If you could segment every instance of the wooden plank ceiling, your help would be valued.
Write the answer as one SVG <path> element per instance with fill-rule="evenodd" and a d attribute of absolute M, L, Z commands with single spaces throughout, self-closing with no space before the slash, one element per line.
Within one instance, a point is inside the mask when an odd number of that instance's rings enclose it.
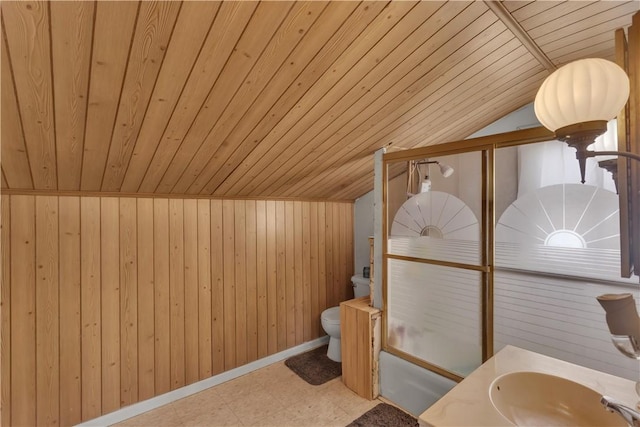
<path fill-rule="evenodd" d="M 10 189 L 262 197 L 355 198 L 372 189 L 372 153 L 383 146 L 414 147 L 458 140 L 531 101 L 550 68 L 584 57 L 614 58 L 614 29 L 629 26 L 640 2 L 507 1 L 501 2 L 267 2 L 18 2 L 2 1 L 2 126 L 1 143 L 2 187 Z"/>

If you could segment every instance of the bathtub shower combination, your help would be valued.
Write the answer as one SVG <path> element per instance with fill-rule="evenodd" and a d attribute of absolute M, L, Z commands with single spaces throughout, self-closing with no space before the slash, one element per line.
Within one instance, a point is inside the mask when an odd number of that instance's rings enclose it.
<path fill-rule="evenodd" d="M 520 175 L 512 197 L 496 215 L 493 285 L 492 347 L 495 353 L 507 345 L 513 345 L 632 380 L 637 381 L 637 362 L 620 356 L 611 343 L 603 313 L 594 297 L 604 293 L 637 292 L 637 283 L 619 277 L 619 224 L 617 194 L 606 180 L 585 185 L 575 184 L 569 173 L 560 168 L 561 174 L 555 181 L 533 185 Z M 437 367 L 462 379 L 483 363 L 483 311 L 482 270 L 458 268 L 458 265 L 481 265 L 481 230 L 477 214 L 479 201 L 464 194 L 463 185 L 437 191 L 445 186 L 434 182 L 432 190 L 411 196 L 390 218 L 386 266 L 386 346 L 394 355 Z M 437 158 L 447 163 L 456 163 L 455 156 Z M 416 262 L 416 259 L 436 260 L 430 263 Z M 497 189 L 497 199 L 506 192 Z M 458 164 L 457 170 L 466 170 Z"/>

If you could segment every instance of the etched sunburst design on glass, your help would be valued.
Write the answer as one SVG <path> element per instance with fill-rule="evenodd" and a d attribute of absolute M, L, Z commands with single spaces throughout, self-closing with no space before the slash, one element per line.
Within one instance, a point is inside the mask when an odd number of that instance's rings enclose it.
<path fill-rule="evenodd" d="M 619 261 L 619 219 L 618 196 L 614 193 L 595 186 L 580 184 L 558 184 L 541 188 L 526 194 L 515 201 L 507 208 L 498 221 L 495 232 L 496 246 L 496 264 L 499 266 L 559 273 L 569 273 L 582 276 L 588 273 L 598 276 L 614 275 L 618 277 Z"/>
<path fill-rule="evenodd" d="M 541 188 L 519 198 L 505 210 L 496 227 L 496 241 L 513 242 L 557 247 L 619 249 L 618 199 L 616 194 L 598 187 L 580 184 L 559 184 Z"/>
<path fill-rule="evenodd" d="M 391 227 L 391 236 L 399 236 L 416 237 L 420 236 L 443 239 L 477 240 L 479 235 L 478 221 L 470 208 L 460 199 L 448 193 L 436 191 L 431 191 L 415 195 L 406 201 L 397 212 Z"/>

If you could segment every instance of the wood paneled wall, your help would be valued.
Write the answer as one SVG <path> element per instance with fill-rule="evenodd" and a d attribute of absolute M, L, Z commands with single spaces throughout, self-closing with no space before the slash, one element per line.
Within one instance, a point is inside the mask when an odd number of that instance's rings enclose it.
<path fill-rule="evenodd" d="M 321 336 L 320 311 L 353 296 L 349 278 L 353 273 L 353 207 L 352 203 L 291 201 L 179 199 L 13 195 L 2 197 L 2 292 L 1 369 L 2 425 L 71 425 L 223 372 Z"/>

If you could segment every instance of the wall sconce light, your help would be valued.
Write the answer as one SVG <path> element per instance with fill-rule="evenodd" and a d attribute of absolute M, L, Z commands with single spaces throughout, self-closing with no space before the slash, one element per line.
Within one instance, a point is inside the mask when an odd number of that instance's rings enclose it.
<path fill-rule="evenodd" d="M 534 104 L 535 114 L 542 125 L 556 134 L 556 138 L 575 148 L 581 174 L 581 182 L 585 183 L 585 166 L 587 158 L 603 155 L 628 157 L 640 161 L 640 155 L 621 151 L 591 151 L 586 148 L 594 143 L 596 138 L 607 130 L 607 122 L 617 116 L 628 100 L 630 89 L 629 79 L 624 70 L 614 63 L 603 59 L 591 58 L 576 61 L 561 67 L 545 79 L 536 96 Z M 612 172 L 615 180 L 617 174 L 612 171 L 612 162 L 602 161 L 600 166 Z"/>

